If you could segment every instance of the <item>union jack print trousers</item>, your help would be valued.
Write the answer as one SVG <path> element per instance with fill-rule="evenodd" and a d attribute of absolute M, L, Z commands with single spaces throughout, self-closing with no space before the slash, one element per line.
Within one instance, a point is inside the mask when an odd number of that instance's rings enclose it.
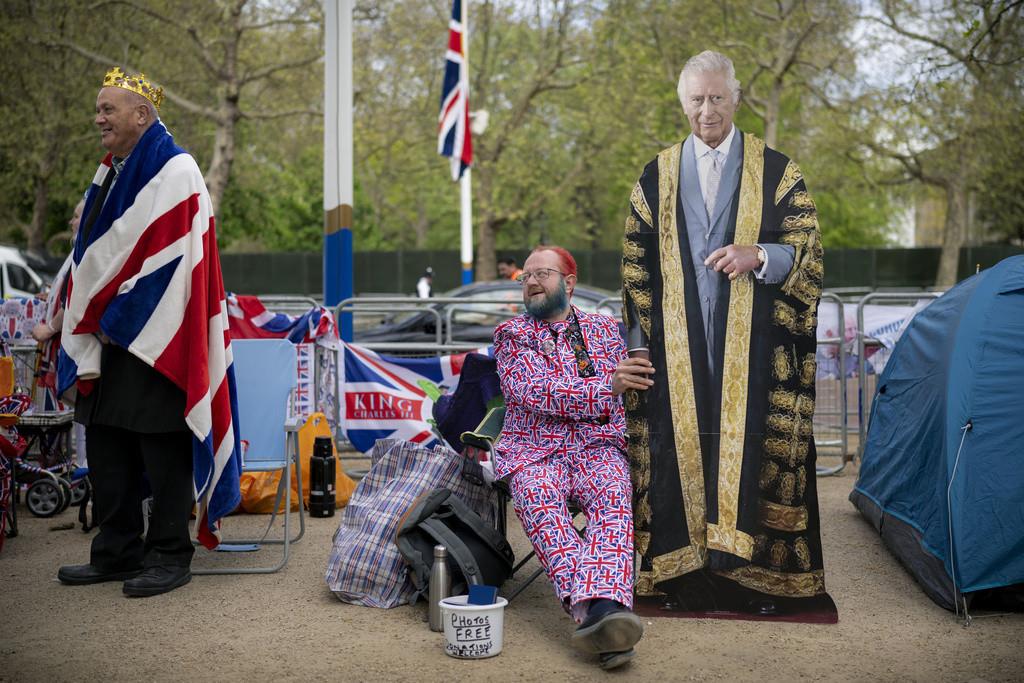
<path fill-rule="evenodd" d="M 513 475 L 510 485 L 514 509 L 563 605 L 573 605 L 593 598 L 608 598 L 632 607 L 634 550 L 631 484 L 626 456 L 615 446 L 597 446 L 569 452 L 557 451 L 550 457 L 527 465 Z M 575 503 L 588 519 L 583 537 L 574 528 L 568 505 L 570 501 Z"/>

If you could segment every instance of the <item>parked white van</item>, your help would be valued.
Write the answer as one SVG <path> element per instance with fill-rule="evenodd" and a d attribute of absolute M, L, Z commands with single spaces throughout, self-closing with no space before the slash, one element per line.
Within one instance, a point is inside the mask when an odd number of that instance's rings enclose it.
<path fill-rule="evenodd" d="M 5 298 L 30 297 L 38 295 L 44 288 L 44 280 L 31 268 L 17 249 L 9 246 L 0 246 L 0 289 L 0 297 Z"/>

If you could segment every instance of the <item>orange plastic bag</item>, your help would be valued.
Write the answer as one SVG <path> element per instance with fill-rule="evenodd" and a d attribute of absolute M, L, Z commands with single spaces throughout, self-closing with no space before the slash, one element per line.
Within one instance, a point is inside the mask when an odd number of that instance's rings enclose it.
<path fill-rule="evenodd" d="M 14 373 L 13 358 L 9 356 L 0 357 L 0 397 L 9 396 L 14 393 Z"/>
<path fill-rule="evenodd" d="M 275 497 L 282 473 L 279 471 L 243 473 L 240 478 L 242 498 L 241 510 L 248 513 L 267 514 L 272 512 Z M 330 425 L 323 413 L 313 413 L 300 430 L 298 435 L 300 460 L 302 467 L 302 484 L 304 502 L 308 508 L 310 479 L 310 464 L 315 438 L 321 436 L 331 437 Z M 356 486 L 356 482 L 347 476 L 342 470 L 339 464 L 336 468 L 336 507 L 341 508 L 348 502 Z M 298 484 L 292 471 L 292 511 L 298 510 Z M 283 496 L 278 512 L 284 511 Z M 332 443 L 332 451 L 337 455 Z"/>

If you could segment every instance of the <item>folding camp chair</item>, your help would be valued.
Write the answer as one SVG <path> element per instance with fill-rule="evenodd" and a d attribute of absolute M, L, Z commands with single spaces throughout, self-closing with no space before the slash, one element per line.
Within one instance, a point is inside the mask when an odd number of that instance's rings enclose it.
<path fill-rule="evenodd" d="M 297 355 L 295 347 L 290 341 L 278 339 L 233 340 L 232 345 L 238 404 L 238 427 L 241 439 L 249 444 L 243 453 L 243 471 L 282 471 L 270 522 L 259 539 L 235 540 L 219 544 L 217 550 L 225 552 L 240 552 L 255 551 L 265 544 L 283 545 L 281 560 L 273 566 L 257 567 L 193 569 L 194 574 L 274 573 L 284 567 L 289 558 L 290 544 L 302 539 L 305 529 L 302 499 L 301 463 L 298 453 L 298 433 L 302 423 L 288 414 L 291 395 L 297 384 Z M 295 538 L 290 538 L 292 462 L 298 484 L 300 531 Z M 283 495 L 284 501 L 284 533 L 281 539 L 267 539 L 276 519 Z"/>
<path fill-rule="evenodd" d="M 506 409 L 503 405 L 489 410 L 478 426 L 472 431 L 465 432 L 460 436 L 463 444 L 463 477 L 475 483 L 482 484 L 486 482 L 481 461 L 488 461 L 493 464 L 493 445 L 500 435 L 504 420 Z M 507 538 L 507 508 L 511 495 L 507 482 L 500 480 L 494 480 L 490 487 L 497 493 L 497 502 L 496 529 Z M 511 601 L 527 588 L 534 580 L 544 573 L 543 566 L 532 572 L 522 583 L 506 596 L 507 600 Z M 536 555 L 533 549 L 513 567 L 512 577 L 518 572 Z M 571 504 L 568 510 L 574 519 L 581 511 Z M 576 529 L 582 535 L 585 530 Z M 476 451 L 483 451 L 483 456 Z"/>

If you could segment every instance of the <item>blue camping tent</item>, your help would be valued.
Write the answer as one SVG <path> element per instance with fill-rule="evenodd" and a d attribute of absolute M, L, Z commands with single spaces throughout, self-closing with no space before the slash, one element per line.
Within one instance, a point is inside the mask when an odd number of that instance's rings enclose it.
<path fill-rule="evenodd" d="M 1024 582 L 1024 256 L 1014 256 L 958 284 L 916 316 L 898 342 L 878 384 L 857 484 L 850 498 L 935 603 L 952 610 L 959 595 Z"/>

